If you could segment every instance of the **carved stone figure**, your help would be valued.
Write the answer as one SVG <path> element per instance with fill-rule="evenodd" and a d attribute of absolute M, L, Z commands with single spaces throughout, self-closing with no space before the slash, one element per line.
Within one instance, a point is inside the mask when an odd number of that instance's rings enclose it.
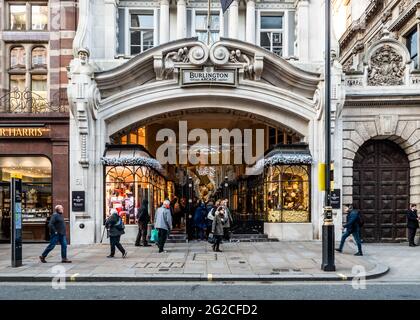
<path fill-rule="evenodd" d="M 253 73 L 254 73 L 253 67 L 254 67 L 251 60 L 248 56 L 244 54 L 238 49 L 234 50 L 232 50 L 230 56 L 230 61 L 234 63 L 243 63 L 244 65 L 244 72 L 247 73 L 250 79 L 253 77 Z"/>
<path fill-rule="evenodd" d="M 178 51 L 174 51 L 170 52 L 165 56 L 164 63 L 164 75 L 166 79 L 173 73 L 176 61 L 177 62 L 188 63 L 189 59 L 188 55 L 189 51 L 190 50 L 186 47 L 182 48 L 179 48 Z"/>
<path fill-rule="evenodd" d="M 404 85 L 404 76 L 405 66 L 403 61 L 403 57 L 390 45 L 385 45 L 379 49 L 371 56 L 368 72 L 368 86 L 381 86 Z"/>

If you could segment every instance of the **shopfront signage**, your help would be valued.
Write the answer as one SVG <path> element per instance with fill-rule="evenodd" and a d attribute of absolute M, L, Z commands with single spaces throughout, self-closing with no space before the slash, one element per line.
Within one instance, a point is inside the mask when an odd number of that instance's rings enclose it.
<path fill-rule="evenodd" d="M 205 84 L 212 84 L 231 85 L 235 85 L 236 81 L 236 70 L 183 70 L 182 75 L 182 85 Z"/>
<path fill-rule="evenodd" d="M 85 211 L 85 192 L 83 191 L 72 191 L 72 211 L 77 212 L 81 212 Z"/>
<path fill-rule="evenodd" d="M 340 209 L 341 207 L 341 190 L 339 189 L 335 189 L 331 191 L 331 205 L 333 209 Z"/>
<path fill-rule="evenodd" d="M 37 127 L 0 127 L 0 138 L 45 138 L 50 136 L 50 130 L 49 128 Z"/>

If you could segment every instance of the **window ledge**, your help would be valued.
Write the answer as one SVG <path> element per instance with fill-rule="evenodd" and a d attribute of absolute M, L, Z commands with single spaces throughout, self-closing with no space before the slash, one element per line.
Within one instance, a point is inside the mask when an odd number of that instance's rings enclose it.
<path fill-rule="evenodd" d="M 6 41 L 11 41 L 15 42 L 20 41 L 26 41 L 30 42 L 35 41 L 44 41 L 46 42 L 50 40 L 50 35 L 48 31 L 3 31 L 3 40 Z"/>

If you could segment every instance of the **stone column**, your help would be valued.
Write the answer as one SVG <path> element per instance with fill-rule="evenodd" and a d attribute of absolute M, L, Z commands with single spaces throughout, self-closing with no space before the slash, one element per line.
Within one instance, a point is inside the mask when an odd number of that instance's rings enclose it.
<path fill-rule="evenodd" d="M 238 7 L 238 1 L 234 0 L 229 8 L 229 31 L 228 36 L 229 34 L 229 38 L 238 39 L 238 14 L 239 16 Z"/>
<path fill-rule="evenodd" d="M 187 34 L 187 17 L 186 4 L 186 0 L 178 0 L 177 3 L 177 39 L 181 39 L 186 38 Z"/>
<path fill-rule="evenodd" d="M 256 31 L 255 10 L 255 0 L 248 0 L 246 6 L 246 41 L 255 44 L 256 38 Z"/>
<path fill-rule="evenodd" d="M 169 42 L 170 37 L 169 12 L 169 0 L 161 0 L 160 3 L 160 26 L 159 30 L 160 34 L 159 39 L 159 43 L 161 44 Z"/>
<path fill-rule="evenodd" d="M 298 2 L 297 9 L 298 30 L 297 34 L 298 48 L 298 56 L 301 61 L 309 61 L 309 0 L 302 0 Z"/>

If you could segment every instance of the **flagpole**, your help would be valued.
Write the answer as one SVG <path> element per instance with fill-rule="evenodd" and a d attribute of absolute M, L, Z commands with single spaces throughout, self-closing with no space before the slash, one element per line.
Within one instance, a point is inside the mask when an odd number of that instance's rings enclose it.
<path fill-rule="evenodd" d="M 211 12 L 211 0 L 208 0 L 208 9 L 207 26 L 207 34 L 208 38 L 207 40 L 207 44 L 210 45 L 210 32 L 211 24 L 210 26 L 211 22 L 210 18 Z"/>

